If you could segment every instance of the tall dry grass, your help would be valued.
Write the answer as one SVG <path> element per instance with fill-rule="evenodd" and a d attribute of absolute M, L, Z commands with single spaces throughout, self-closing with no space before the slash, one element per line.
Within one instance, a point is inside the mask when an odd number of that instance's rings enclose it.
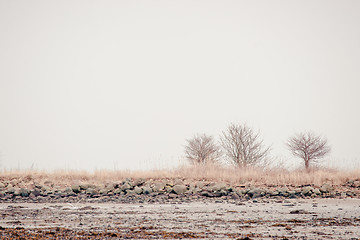
<path fill-rule="evenodd" d="M 248 168 L 242 169 L 226 168 L 214 166 L 198 166 L 194 167 L 187 167 L 181 168 L 175 171 L 178 175 L 180 177 L 187 179 L 203 179 L 211 181 L 222 181 L 234 184 L 272 185 L 293 185 L 295 186 L 311 184 L 318 185 L 325 183 L 330 183 L 336 185 L 344 183 L 350 180 L 355 180 L 360 179 L 360 169 L 351 171 L 339 171 L 332 169 L 327 169 L 323 168 L 313 169 L 308 172 L 304 170 L 289 170 L 277 168 L 268 169 L 260 168 Z"/>
<path fill-rule="evenodd" d="M 19 171 L 6 171 L 0 172 L 0 181 L 12 181 L 28 183 L 40 183 L 51 182 L 57 185 L 68 185 L 80 182 L 85 182 L 99 184 L 103 184 L 122 181 L 127 178 L 162 179 L 182 179 L 186 182 L 201 180 L 216 182 L 227 182 L 232 184 L 251 185 L 271 185 L 275 186 L 284 185 L 291 185 L 296 186 L 310 184 L 319 185 L 326 182 L 336 185 L 344 183 L 350 180 L 356 180 L 360 179 L 360 169 L 351 171 L 339 171 L 332 169 L 325 169 L 323 168 L 313 169 L 309 172 L 302 170 L 289 170 L 277 168 L 270 169 L 258 168 L 237 169 L 228 167 L 224 167 L 216 165 L 201 165 L 197 166 L 185 166 L 170 170 L 136 171 L 121 171 L 99 170 L 92 173 L 84 171 L 71 171 L 59 170 L 51 172 L 29 170 Z"/>

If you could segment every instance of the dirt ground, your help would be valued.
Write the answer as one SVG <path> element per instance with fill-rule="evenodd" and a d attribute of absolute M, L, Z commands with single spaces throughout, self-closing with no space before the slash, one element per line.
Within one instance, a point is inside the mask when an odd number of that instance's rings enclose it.
<path fill-rule="evenodd" d="M 199 201 L 183 203 L 168 203 L 164 204 L 154 203 L 130 204 L 108 203 L 0 203 L 0 239 L 104 239 L 137 238 L 147 239 L 166 238 L 175 239 L 180 238 L 227 239 L 360 239 L 360 199 L 345 198 L 347 199 L 300 199 L 278 200 L 274 199 L 241 201 L 236 202 L 212 201 Z"/>

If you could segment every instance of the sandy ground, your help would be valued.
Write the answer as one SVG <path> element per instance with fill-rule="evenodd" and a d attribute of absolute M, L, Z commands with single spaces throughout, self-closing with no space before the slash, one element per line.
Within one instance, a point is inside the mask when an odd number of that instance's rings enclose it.
<path fill-rule="evenodd" d="M 281 200 L 271 199 L 239 202 L 199 201 L 184 203 L 149 204 L 91 203 L 60 203 L 55 204 L 39 203 L 0 203 L 0 239 L 43 238 L 54 239 L 79 238 L 107 239 L 128 238 L 203 238 L 212 239 L 217 238 L 246 239 L 360 239 L 360 199 L 348 199 L 303 199 Z"/>

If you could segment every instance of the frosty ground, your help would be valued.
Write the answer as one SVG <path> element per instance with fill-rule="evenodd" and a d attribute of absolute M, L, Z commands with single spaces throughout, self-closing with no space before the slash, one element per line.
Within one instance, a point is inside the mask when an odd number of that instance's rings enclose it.
<path fill-rule="evenodd" d="M 230 201 L 215 199 L 203 199 L 199 201 L 182 202 L 170 200 L 166 203 L 91 203 L 87 202 L 69 203 L 0 203 L 1 221 L 0 238 L 5 239 L 72 238 L 110 239 L 127 238 L 197 238 L 212 239 L 217 238 L 256 239 L 357 239 L 360 235 L 360 199 L 345 198 L 345 199 L 264 199 L 236 201 Z"/>

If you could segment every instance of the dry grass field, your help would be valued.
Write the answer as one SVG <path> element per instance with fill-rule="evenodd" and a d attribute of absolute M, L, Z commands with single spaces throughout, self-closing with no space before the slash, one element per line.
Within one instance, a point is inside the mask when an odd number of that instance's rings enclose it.
<path fill-rule="evenodd" d="M 149 179 L 181 179 L 187 182 L 202 180 L 212 182 L 225 182 L 231 184 L 246 184 L 256 186 L 264 185 L 277 186 L 282 186 L 287 185 L 292 186 L 309 185 L 307 184 L 320 185 L 324 183 L 329 183 L 333 185 L 340 185 L 350 181 L 355 181 L 360 179 L 360 169 L 345 171 L 322 168 L 312 169 L 311 171 L 299 170 L 289 170 L 276 168 L 272 169 L 256 168 L 237 169 L 224 167 L 213 165 L 207 165 L 205 166 L 191 166 L 181 167 L 171 170 L 132 171 L 98 170 L 92 173 L 81 171 L 58 170 L 50 172 L 30 170 L 16 171 L 4 171 L 0 172 L 0 181 L 15 181 L 24 183 L 35 182 L 42 183 L 48 181 L 55 183 L 60 186 L 67 186 L 77 182 L 102 183 L 121 181 L 127 178 L 138 179 L 138 178 Z"/>

